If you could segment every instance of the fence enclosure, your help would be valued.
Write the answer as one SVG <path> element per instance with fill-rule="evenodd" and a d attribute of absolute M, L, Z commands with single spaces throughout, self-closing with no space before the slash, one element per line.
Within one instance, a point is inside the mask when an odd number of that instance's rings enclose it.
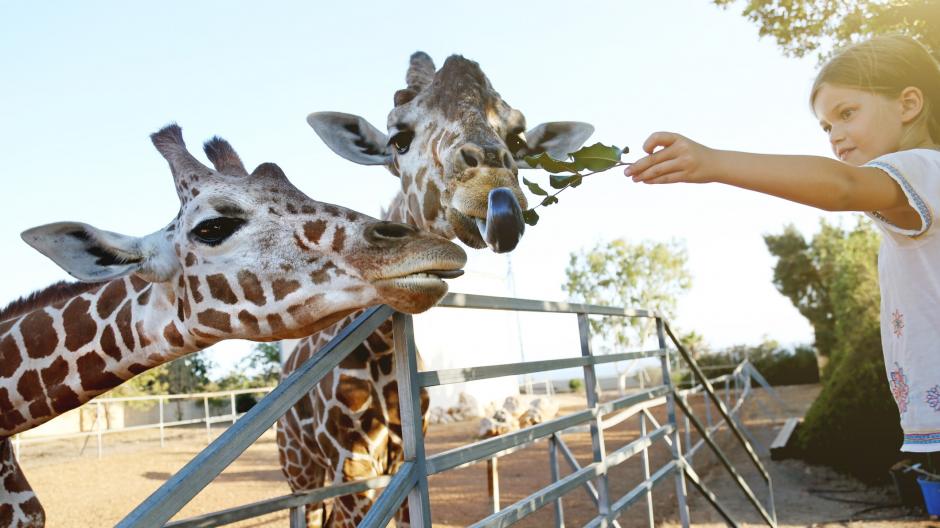
<path fill-rule="evenodd" d="M 411 521 L 414 526 L 431 526 L 428 476 L 481 461 L 490 461 L 494 512 L 472 526 L 509 526 L 543 507 L 554 507 L 556 526 L 563 526 L 563 497 L 582 488 L 596 507 L 597 514 L 586 526 L 619 526 L 617 518 L 630 506 L 644 499 L 650 527 L 654 517 L 652 487 L 673 477 L 680 521 L 688 527 L 687 483 L 693 485 L 731 526 L 736 524 L 717 498 L 703 483 L 691 465 L 696 452 L 706 444 L 767 524 L 777 526 L 771 479 L 754 450 L 752 441 L 736 417 L 750 394 L 752 378 L 771 389 L 751 365 L 743 361 L 732 373 L 709 381 L 661 316 L 647 311 L 576 304 L 449 293 L 439 307 L 575 314 L 580 336 L 580 354 L 569 358 L 418 372 L 411 315 L 397 313 L 385 305 L 370 308 L 279 385 L 119 523 L 120 528 L 162 526 L 233 461 L 298 400 L 388 318 L 393 317 L 401 419 L 405 461 L 396 474 L 293 494 L 167 524 L 176 528 L 218 526 L 289 508 L 292 527 L 304 526 L 304 506 L 363 490 L 384 488 L 360 526 L 387 526 L 407 496 Z M 423 387 L 570 368 L 582 368 L 588 408 L 524 429 L 429 456 L 424 450 L 418 392 Z M 496 458 L 541 440 L 548 442 L 552 483 L 506 508 L 500 508 Z M 596 356 L 592 352 L 589 319 L 589 315 L 612 317 L 642 317 L 655 319 L 658 339 L 657 349 Z M 645 357 L 659 358 L 663 383 L 607 402 L 600 402 L 595 369 L 597 365 Z M 723 426 L 731 432 L 767 486 L 762 503 L 712 437 Z M 610 496 L 608 470 L 637 455 L 644 457 L 644 480 L 620 497 Z M 603 432 L 632 417 L 639 417 L 641 436 L 621 448 L 607 452 Z M 560 435 L 580 428 L 590 433 L 593 456 L 591 463 L 581 467 Z M 682 390 L 673 383 L 671 359 L 674 353 L 691 370 L 695 384 Z M 648 448 L 660 440 L 669 447 L 670 461 L 658 468 L 650 467 Z M 704 423 L 691 413 L 690 400 L 697 397 L 704 399 L 706 415 Z M 649 409 L 664 405 L 667 419 L 661 424 Z M 560 461 L 572 468 L 569 474 L 561 477 Z M 717 383 L 724 384 L 724 398 L 714 390 Z M 693 428 L 700 440 L 690 447 Z"/>

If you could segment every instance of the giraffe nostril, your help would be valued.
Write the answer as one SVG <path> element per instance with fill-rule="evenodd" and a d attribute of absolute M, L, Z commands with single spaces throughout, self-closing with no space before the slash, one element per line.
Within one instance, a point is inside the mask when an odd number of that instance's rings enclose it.
<path fill-rule="evenodd" d="M 371 230 L 371 234 L 374 238 L 387 239 L 399 239 L 409 237 L 415 233 L 415 229 L 407 225 L 398 223 L 386 222 L 380 222 L 382 223 L 375 224 Z"/>
<path fill-rule="evenodd" d="M 479 163 L 479 161 L 472 151 L 469 149 L 465 148 L 461 150 L 461 154 L 464 160 L 469 167 L 476 167 Z"/>

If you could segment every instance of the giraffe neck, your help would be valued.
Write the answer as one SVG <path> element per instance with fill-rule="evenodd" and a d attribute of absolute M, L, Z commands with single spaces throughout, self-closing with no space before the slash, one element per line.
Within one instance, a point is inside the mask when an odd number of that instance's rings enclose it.
<path fill-rule="evenodd" d="M 201 338 L 181 330 L 178 316 L 176 293 L 166 283 L 152 284 L 133 276 L 114 280 L 63 301 L 40 308 L 0 323 L 0 436 L 8 436 L 29 429 L 78 406 L 149 369 L 212 344 L 218 339 Z"/>

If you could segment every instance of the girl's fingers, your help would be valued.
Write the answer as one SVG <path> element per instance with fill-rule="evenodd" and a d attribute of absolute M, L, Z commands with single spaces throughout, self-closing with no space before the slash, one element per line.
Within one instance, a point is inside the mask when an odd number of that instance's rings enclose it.
<path fill-rule="evenodd" d="M 643 145 L 643 150 L 651 155 L 655 151 L 656 147 L 668 147 L 674 143 L 680 136 L 677 134 L 670 132 L 657 132 L 650 135 Z"/>
<path fill-rule="evenodd" d="M 667 147 L 660 150 L 656 151 L 645 157 L 631 164 L 627 171 L 625 171 L 625 175 L 634 177 L 635 178 L 651 168 L 675 158 L 676 154 L 673 149 Z"/>
<path fill-rule="evenodd" d="M 640 174 L 634 175 L 633 180 L 637 182 L 652 183 L 671 183 L 664 181 L 658 181 L 665 176 L 675 175 L 679 173 L 683 170 L 680 161 L 673 159 L 668 160 L 657 164 Z"/>

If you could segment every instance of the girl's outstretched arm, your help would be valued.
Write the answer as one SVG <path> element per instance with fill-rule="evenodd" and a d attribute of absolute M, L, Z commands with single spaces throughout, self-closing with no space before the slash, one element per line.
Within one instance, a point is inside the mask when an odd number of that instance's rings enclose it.
<path fill-rule="evenodd" d="M 920 226 L 920 220 L 899 185 L 882 170 L 872 167 L 857 167 L 819 156 L 768 155 L 710 149 L 678 134 L 667 132 L 658 132 L 651 135 L 642 146 L 649 155 L 628 166 L 624 173 L 635 181 L 652 184 L 684 182 L 689 183 L 717 182 L 768 194 L 828 211 L 877 211 L 897 225 L 912 228 Z"/>

